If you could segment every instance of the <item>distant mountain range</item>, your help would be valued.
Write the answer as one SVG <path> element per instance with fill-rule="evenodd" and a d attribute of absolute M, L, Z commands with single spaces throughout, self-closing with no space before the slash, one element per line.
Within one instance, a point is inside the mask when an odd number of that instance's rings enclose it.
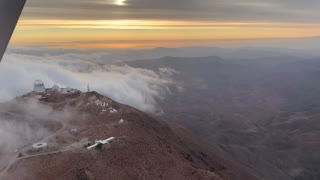
<path fill-rule="evenodd" d="M 319 37 L 309 37 L 307 38 L 298 38 L 276 39 L 261 39 L 233 40 L 239 42 L 237 45 L 224 47 L 212 46 L 201 46 L 181 47 L 173 48 L 161 47 L 146 49 L 81 49 L 83 50 L 75 49 L 54 49 L 40 47 L 18 48 L 12 47 L 7 50 L 7 53 L 28 55 L 44 57 L 58 57 L 67 55 L 68 59 L 74 59 L 95 62 L 101 64 L 106 64 L 123 62 L 135 60 L 144 60 L 161 58 L 165 56 L 180 57 L 186 58 L 191 57 L 218 56 L 224 59 L 253 59 L 290 56 L 297 58 L 304 58 L 308 59 L 318 57 L 320 57 L 320 53 L 317 48 L 320 46 Z"/>
<path fill-rule="evenodd" d="M 202 140 L 203 147 L 208 154 L 215 154 L 218 148 L 225 152 L 254 173 L 267 179 L 282 180 L 315 180 L 320 179 L 320 132 L 320 125 L 319 121 L 320 113 L 320 85 L 319 81 L 320 71 L 320 58 L 307 59 L 288 56 L 269 54 L 271 56 L 253 59 L 245 59 L 225 60 L 216 56 L 197 58 L 166 57 L 159 59 L 128 62 L 129 65 L 158 71 L 162 68 L 170 68 L 178 72 L 172 76 L 175 83 L 170 89 L 171 95 L 159 103 L 164 111 L 162 118 L 176 123 L 192 131 L 196 137 Z"/>

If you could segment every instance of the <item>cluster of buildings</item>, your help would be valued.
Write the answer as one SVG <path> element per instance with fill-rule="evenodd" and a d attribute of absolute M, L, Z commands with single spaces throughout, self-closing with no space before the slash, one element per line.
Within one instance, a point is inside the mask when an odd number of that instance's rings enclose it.
<path fill-rule="evenodd" d="M 46 89 L 45 85 L 44 84 L 41 80 L 36 80 L 34 83 L 34 87 L 33 91 L 36 93 L 41 93 L 39 94 L 45 93 L 49 90 L 53 92 L 57 92 L 63 94 L 73 94 L 77 92 L 78 91 L 69 87 L 65 88 L 61 88 L 57 85 L 53 85 L 53 87 L 51 89 Z"/>

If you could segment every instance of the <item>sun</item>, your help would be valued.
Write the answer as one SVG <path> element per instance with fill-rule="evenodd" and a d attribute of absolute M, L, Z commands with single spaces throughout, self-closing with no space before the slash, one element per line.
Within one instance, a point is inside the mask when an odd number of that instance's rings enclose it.
<path fill-rule="evenodd" d="M 115 4 L 119 6 L 124 6 L 126 1 L 127 0 L 115 0 Z"/>

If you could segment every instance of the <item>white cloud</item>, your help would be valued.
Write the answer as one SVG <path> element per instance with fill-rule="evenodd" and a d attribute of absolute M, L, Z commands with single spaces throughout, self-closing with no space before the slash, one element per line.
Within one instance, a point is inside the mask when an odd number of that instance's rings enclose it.
<path fill-rule="evenodd" d="M 94 90 L 119 102 L 130 105 L 144 111 L 151 112 L 157 112 L 156 99 L 161 98 L 167 91 L 167 86 L 170 82 L 167 76 L 160 75 L 150 70 L 135 68 L 125 65 L 121 66 L 113 65 L 99 65 L 90 61 L 85 61 L 82 59 L 87 59 L 88 55 L 83 58 L 75 56 L 71 56 L 67 53 L 65 55 L 43 55 L 43 56 L 28 54 L 9 53 L 4 57 L 3 61 L 0 65 L 0 102 L 11 100 L 13 97 L 27 93 L 32 91 L 34 81 L 40 79 L 45 83 L 47 87 L 57 84 L 62 87 L 70 86 L 86 92 L 87 84 L 90 83 L 91 90 Z"/>
<path fill-rule="evenodd" d="M 156 105 L 157 99 L 161 98 L 168 92 L 167 87 L 171 82 L 168 75 L 175 70 L 168 70 L 164 69 L 158 74 L 150 70 L 135 68 L 125 65 L 120 66 L 107 64 L 97 63 L 103 61 L 104 57 L 99 57 L 95 52 L 84 54 L 72 52 L 54 53 L 48 49 L 48 54 L 41 54 L 32 52 L 25 49 L 23 51 L 13 52 L 9 52 L 4 58 L 0 66 L 0 102 L 10 101 L 10 103 L 0 104 L 0 148 L 0 169 L 6 167 L 11 160 L 16 158 L 15 149 L 24 145 L 33 143 L 50 135 L 54 129 L 50 129 L 45 125 L 49 122 L 55 124 L 54 128 L 62 128 L 71 119 L 76 119 L 80 121 L 85 118 L 85 114 L 75 112 L 67 107 L 60 111 L 54 110 L 49 106 L 43 105 L 34 100 L 26 101 L 11 101 L 16 96 L 23 95 L 33 90 L 33 81 L 40 79 L 49 87 L 57 84 L 61 87 L 69 86 L 86 92 L 87 84 L 90 83 L 91 90 L 94 90 L 115 100 L 121 103 L 128 104 L 141 110 L 153 113 L 161 112 Z M 88 59 L 92 55 L 93 59 Z"/>
<path fill-rule="evenodd" d="M 35 99 L 31 99 L 27 100 L 15 101 L 10 101 L 10 103 L 0 104 L 0 151 L 0 169 L 2 169 L 8 165 L 10 165 L 9 161 L 15 160 L 17 155 L 15 151 L 20 149 L 20 152 L 24 152 L 23 147 L 35 143 L 40 140 L 50 141 L 50 137 L 53 133 L 59 129 L 63 129 L 69 121 L 75 119 L 80 122 L 86 118 L 86 114 L 82 114 L 81 112 L 75 112 L 71 107 L 66 107 L 62 110 L 53 109 L 51 106 L 42 104 Z M 4 178 L 2 176 L 5 171 L 0 172 L 0 179 Z"/>

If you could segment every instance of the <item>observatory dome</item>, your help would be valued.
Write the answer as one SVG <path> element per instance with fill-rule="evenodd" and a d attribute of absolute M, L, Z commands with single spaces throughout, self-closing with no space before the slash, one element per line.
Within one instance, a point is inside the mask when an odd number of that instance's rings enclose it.
<path fill-rule="evenodd" d="M 39 151 L 47 148 L 48 146 L 49 145 L 45 142 L 41 142 L 39 143 L 33 144 L 32 149 L 34 151 Z"/>
<path fill-rule="evenodd" d="M 45 88 L 44 83 L 40 80 L 36 80 L 34 83 L 34 92 L 41 93 L 45 92 Z"/>
<path fill-rule="evenodd" d="M 59 86 L 55 84 L 54 86 L 53 84 L 52 90 L 55 91 L 59 91 L 60 87 Z"/>

